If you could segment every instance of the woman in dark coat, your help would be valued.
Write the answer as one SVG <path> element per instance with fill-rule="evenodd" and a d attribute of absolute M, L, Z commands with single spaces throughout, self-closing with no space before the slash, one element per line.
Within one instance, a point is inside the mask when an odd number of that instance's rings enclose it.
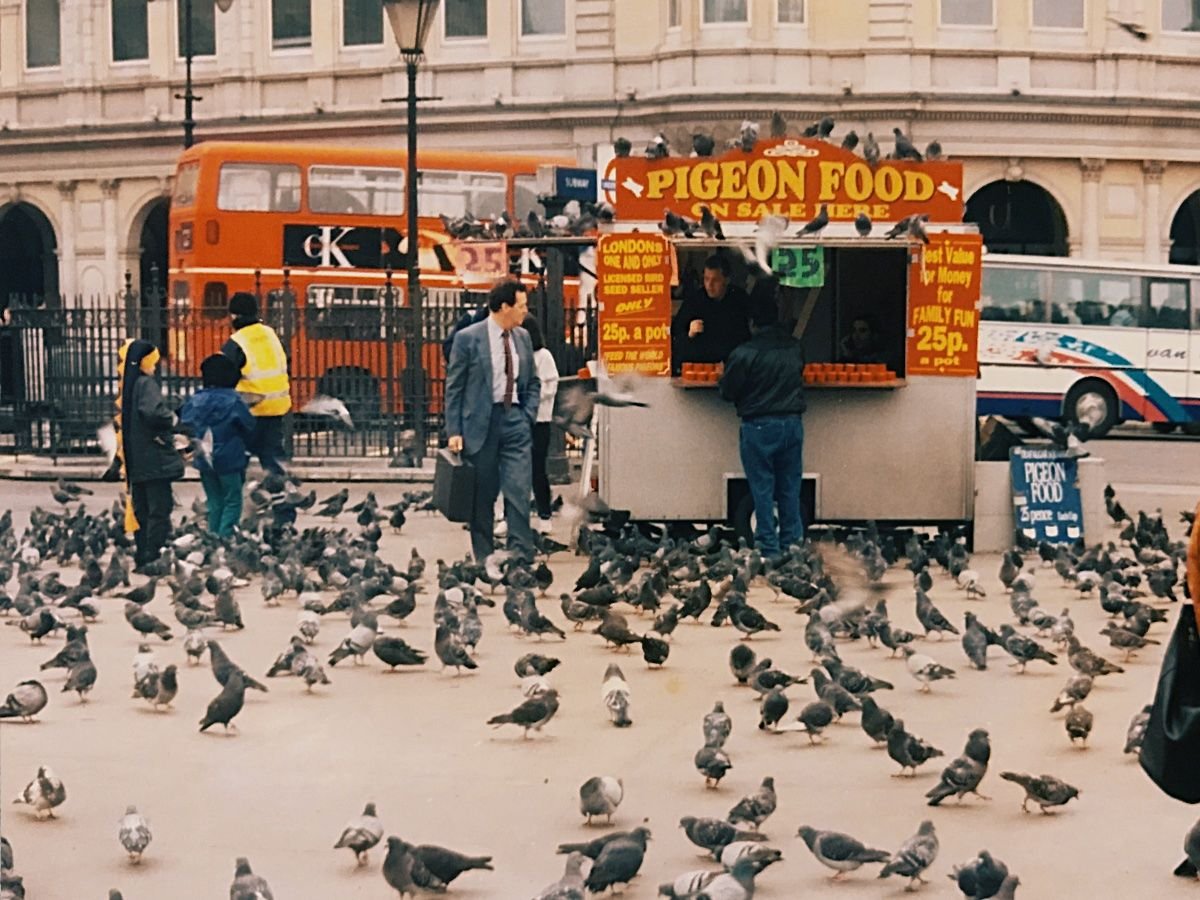
<path fill-rule="evenodd" d="M 177 418 L 167 405 L 153 373 L 160 359 L 159 351 L 148 341 L 136 340 L 127 349 L 122 383 L 122 442 L 127 482 L 137 523 L 135 563 L 137 571 L 157 560 L 168 538 L 173 505 L 172 482 L 184 476 L 184 463 L 174 444 L 173 433 Z"/>

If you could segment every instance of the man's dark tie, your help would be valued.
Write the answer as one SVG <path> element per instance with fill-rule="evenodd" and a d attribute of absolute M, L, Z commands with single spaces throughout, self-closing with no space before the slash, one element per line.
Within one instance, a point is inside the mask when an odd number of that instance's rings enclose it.
<path fill-rule="evenodd" d="M 503 403 L 506 410 L 511 409 L 514 386 L 514 371 L 510 337 L 511 331 L 502 331 L 502 341 L 504 349 L 505 375 L 505 390 Z"/>

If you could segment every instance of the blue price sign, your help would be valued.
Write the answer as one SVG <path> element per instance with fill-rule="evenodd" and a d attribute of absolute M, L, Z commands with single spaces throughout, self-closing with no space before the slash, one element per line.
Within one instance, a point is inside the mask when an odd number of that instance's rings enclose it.
<path fill-rule="evenodd" d="M 1070 543 L 1079 539 L 1083 532 L 1082 504 L 1078 482 L 1077 459 L 1057 449 L 1028 447 L 1013 447 L 1010 452 L 1010 462 L 1015 528 L 1027 538 L 1054 544 Z"/>
<path fill-rule="evenodd" d="M 771 260 L 771 265 L 782 286 L 802 288 L 821 287 L 825 282 L 825 255 L 823 246 L 794 246 L 773 249 Z"/>

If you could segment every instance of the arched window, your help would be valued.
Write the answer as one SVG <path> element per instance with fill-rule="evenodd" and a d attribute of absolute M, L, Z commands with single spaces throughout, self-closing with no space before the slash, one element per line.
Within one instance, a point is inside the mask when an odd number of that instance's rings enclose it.
<path fill-rule="evenodd" d="M 1068 238 L 1065 214 L 1057 202 L 1045 189 L 1028 181 L 1013 182 L 1002 180 L 988 184 L 974 193 L 967 202 L 964 220 L 978 224 L 985 245 L 990 253 L 1060 256 L 1068 256 Z"/>

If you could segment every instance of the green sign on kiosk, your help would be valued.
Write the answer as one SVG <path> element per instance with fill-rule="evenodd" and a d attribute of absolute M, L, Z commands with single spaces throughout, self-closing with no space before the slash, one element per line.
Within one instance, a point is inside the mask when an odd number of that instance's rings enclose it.
<path fill-rule="evenodd" d="M 801 288 L 822 287 L 825 282 L 825 257 L 824 248 L 819 246 L 792 246 L 775 248 L 772 253 L 771 260 L 772 269 L 778 277 L 781 286 Z"/>

